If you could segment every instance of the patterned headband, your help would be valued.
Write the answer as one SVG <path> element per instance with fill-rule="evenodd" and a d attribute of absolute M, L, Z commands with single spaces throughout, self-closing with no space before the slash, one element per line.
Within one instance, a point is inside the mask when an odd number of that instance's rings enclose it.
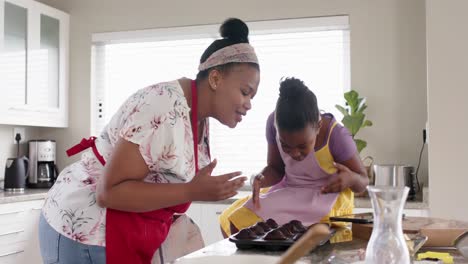
<path fill-rule="evenodd" d="M 225 47 L 215 52 L 209 56 L 207 60 L 199 65 L 198 70 L 203 71 L 212 67 L 234 62 L 239 63 L 254 63 L 258 64 L 258 60 L 253 47 L 247 43 L 240 43 Z"/>

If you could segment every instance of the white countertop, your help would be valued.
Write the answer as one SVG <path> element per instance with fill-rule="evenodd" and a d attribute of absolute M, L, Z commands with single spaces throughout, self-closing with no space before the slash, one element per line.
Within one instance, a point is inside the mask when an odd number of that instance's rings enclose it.
<path fill-rule="evenodd" d="M 45 199 L 47 195 L 48 189 L 24 189 L 26 190 L 22 193 L 14 193 L 6 192 L 2 190 L 0 190 L 0 204 L 19 202 Z"/>
<path fill-rule="evenodd" d="M 47 195 L 48 189 L 26 189 L 24 193 L 10 193 L 0 190 L 0 204 L 18 202 L 33 200 L 45 199 Z M 230 204 L 239 199 L 247 196 L 251 194 L 247 187 L 244 187 L 238 194 L 228 199 L 222 201 L 214 202 L 197 202 L 195 203 L 226 204 Z M 428 204 L 427 193 L 423 200 L 407 201 L 405 205 L 405 209 L 428 209 Z M 372 208 L 371 202 L 369 197 L 355 197 L 355 208 Z"/>
<path fill-rule="evenodd" d="M 367 246 L 367 241 L 355 238 L 350 241 L 337 243 L 328 243 L 315 249 L 305 256 L 299 259 L 307 263 L 331 263 L 329 259 L 334 259 L 333 263 L 359 263 L 357 261 L 361 259 L 362 254 Z M 219 256 L 227 256 L 231 257 L 240 256 L 278 256 L 284 253 L 284 251 L 269 251 L 258 249 L 253 249 L 243 250 L 237 249 L 235 244 L 226 239 L 207 246 L 197 251 L 191 253 L 175 261 L 186 261 L 190 264 L 189 260 L 200 257 Z M 464 258 L 456 249 L 446 248 L 441 249 L 437 251 L 450 253 L 454 258 L 454 263 L 468 263 L 468 259 Z M 423 248 L 420 252 L 428 251 Z M 197 264 L 201 262 L 193 262 Z"/>

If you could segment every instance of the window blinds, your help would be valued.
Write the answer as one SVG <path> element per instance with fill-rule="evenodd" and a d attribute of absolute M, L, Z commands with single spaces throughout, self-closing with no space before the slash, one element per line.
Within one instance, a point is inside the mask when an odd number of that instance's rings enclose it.
<path fill-rule="evenodd" d="M 252 109 L 235 129 L 229 129 L 211 118 L 210 123 L 210 137 L 212 157 L 219 159 L 214 175 L 240 170 L 247 176 L 258 172 L 266 165 L 267 145 L 265 134 L 265 126 L 268 115 L 273 111 L 279 92 L 279 83 L 282 77 L 296 77 L 302 79 L 305 83 L 317 96 L 320 110 L 333 113 L 339 121 L 341 116 L 334 106 L 343 103 L 343 92 L 350 89 L 349 29 L 347 16 L 303 19 L 281 21 L 265 21 L 248 23 L 251 30 L 250 41 L 258 55 L 261 68 L 261 80 L 257 95 L 252 102 Z M 196 32 L 204 32 L 203 26 L 192 30 L 188 28 L 161 31 L 155 30 L 111 34 L 107 33 L 95 36 L 92 52 L 92 133 L 98 134 L 127 97 L 137 90 L 151 84 L 183 77 L 194 78 L 197 72 L 198 62 L 201 55 L 214 38 L 206 33 L 193 34 Z M 213 30 L 214 26 L 210 26 L 205 29 Z"/>

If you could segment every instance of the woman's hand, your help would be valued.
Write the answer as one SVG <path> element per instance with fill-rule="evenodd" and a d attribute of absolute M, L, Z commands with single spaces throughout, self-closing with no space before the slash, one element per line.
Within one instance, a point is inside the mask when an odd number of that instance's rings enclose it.
<path fill-rule="evenodd" d="M 346 166 L 338 163 L 334 163 L 334 164 L 337 169 L 337 175 L 331 179 L 325 187 L 322 187 L 321 192 L 324 193 L 335 193 L 340 192 L 348 188 L 351 188 L 359 179 L 359 175 L 351 170 Z"/>
<path fill-rule="evenodd" d="M 253 179 L 251 183 L 252 189 L 252 201 L 254 206 L 256 210 L 259 210 L 261 207 L 259 198 L 261 185 L 264 178 L 263 174 L 258 174 L 254 176 L 253 177 L 252 175 Z"/>
<path fill-rule="evenodd" d="M 188 188 L 190 195 L 192 201 L 217 201 L 226 199 L 231 197 L 237 194 L 237 190 L 244 185 L 244 183 L 247 179 L 246 177 L 242 177 L 234 178 L 241 175 L 241 172 L 234 172 L 217 176 L 211 176 L 212 172 L 216 165 L 217 161 L 215 159 L 208 165 L 200 170 L 196 176 L 188 184 Z"/>

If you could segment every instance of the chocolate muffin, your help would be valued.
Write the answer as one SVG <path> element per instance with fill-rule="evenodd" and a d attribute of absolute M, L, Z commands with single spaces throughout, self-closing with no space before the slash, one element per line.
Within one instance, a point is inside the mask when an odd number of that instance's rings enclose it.
<path fill-rule="evenodd" d="M 264 236 L 264 240 L 287 240 L 288 238 L 278 229 L 274 229 L 267 233 L 265 237 Z"/>
<path fill-rule="evenodd" d="M 306 231 L 308 229 L 298 220 L 293 220 L 289 222 L 290 224 L 294 225 L 296 232 L 300 232 L 302 233 Z"/>
<path fill-rule="evenodd" d="M 249 228 L 251 230 L 258 236 L 266 234 L 265 233 L 265 231 L 262 226 L 258 223 L 254 225 Z"/>
<path fill-rule="evenodd" d="M 289 231 L 287 227 L 283 226 L 280 227 L 275 230 L 279 230 L 288 238 L 290 238 L 294 236 L 294 233 L 290 232 L 292 231 Z"/>
<path fill-rule="evenodd" d="M 299 233 L 299 231 L 294 224 L 290 223 L 286 223 L 288 224 L 285 224 L 281 227 L 287 230 L 291 233 L 294 234 Z"/>
<path fill-rule="evenodd" d="M 263 228 L 264 231 L 267 232 L 271 230 L 272 229 L 267 223 L 263 222 L 259 222 L 255 225 L 257 225 Z"/>
<path fill-rule="evenodd" d="M 305 233 L 296 233 L 298 234 L 294 235 L 293 240 L 296 241 L 300 239 L 304 234 Z"/>
<path fill-rule="evenodd" d="M 274 220 L 270 218 L 270 219 L 267 220 L 266 223 L 267 224 L 273 229 L 278 228 L 278 225 L 275 220 Z"/>
<path fill-rule="evenodd" d="M 246 228 L 238 232 L 235 236 L 238 239 L 252 239 L 250 240 L 257 238 L 257 236 L 251 229 L 247 228 Z"/>

